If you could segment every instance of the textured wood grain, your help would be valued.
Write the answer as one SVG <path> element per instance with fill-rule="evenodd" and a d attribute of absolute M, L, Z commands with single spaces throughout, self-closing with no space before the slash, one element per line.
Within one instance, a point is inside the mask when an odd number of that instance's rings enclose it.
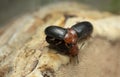
<path fill-rule="evenodd" d="M 0 37 L 0 77 L 55 77 L 53 76 L 60 77 L 102 77 L 119 77 L 120 65 L 119 53 L 120 47 L 120 25 L 119 27 L 120 16 L 118 15 L 114 15 L 107 12 L 101 12 L 93 9 L 88 6 L 80 4 L 74 3 L 59 3 L 57 4 L 52 4 L 45 7 L 40 8 L 39 10 L 34 12 L 30 14 L 26 14 L 21 17 L 20 17 L 9 24 L 10 26 Z M 93 24 L 94 28 L 93 35 L 92 33 L 92 37 L 90 40 L 86 41 L 86 45 L 79 52 L 79 59 L 80 63 L 75 65 L 71 63 L 69 63 L 69 57 L 58 53 L 57 54 L 55 50 L 48 48 L 48 45 L 45 39 L 44 29 L 48 26 L 51 25 L 57 25 L 63 27 L 69 27 L 76 23 L 83 21 L 89 21 Z M 69 16 L 73 16 L 74 17 L 69 17 Z M 68 7 L 73 6 L 70 8 Z M 79 46 L 81 45 L 80 43 Z"/>

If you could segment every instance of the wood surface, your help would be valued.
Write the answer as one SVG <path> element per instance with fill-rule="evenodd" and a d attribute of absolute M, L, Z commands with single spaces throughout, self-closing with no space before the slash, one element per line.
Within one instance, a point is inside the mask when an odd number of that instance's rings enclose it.
<path fill-rule="evenodd" d="M 108 12 L 103 12 L 86 5 L 74 3 L 64 2 L 65 3 L 60 3 L 52 4 L 43 7 L 31 13 L 27 14 L 25 14 L 8 23 L 5 28 L 1 29 L 0 34 L 0 77 L 56 77 L 108 77 L 119 77 L 120 75 L 120 44 L 120 24 L 119 26 L 120 19 L 120 15 L 115 15 Z M 94 30 L 92 36 L 88 41 L 87 39 L 85 46 L 80 50 L 79 51 L 79 59 L 80 63 L 78 64 L 70 63 L 70 59 L 68 56 L 64 55 L 58 53 L 53 49 L 48 48 L 48 44 L 45 40 L 46 35 L 44 33 L 44 29 L 49 26 L 51 25 L 55 25 L 63 27 L 70 27 L 76 23 L 82 21 L 88 21 L 92 23 L 94 28 Z M 80 42 L 78 45 L 81 46 Z M 72 15 L 73 17 L 69 17 Z M 70 18 L 65 17 L 67 16 Z"/>

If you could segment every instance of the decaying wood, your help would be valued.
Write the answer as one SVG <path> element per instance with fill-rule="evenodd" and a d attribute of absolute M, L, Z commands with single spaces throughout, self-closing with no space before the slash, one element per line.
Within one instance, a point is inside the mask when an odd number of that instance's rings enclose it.
<path fill-rule="evenodd" d="M 119 27 L 120 16 L 118 15 L 116 16 L 107 12 L 101 12 L 93 9 L 87 6 L 75 3 L 61 3 L 57 4 L 54 4 L 43 7 L 36 11 L 31 14 L 26 14 L 7 25 L 11 25 L 10 26 L 5 32 L 1 34 L 0 39 L 0 77 L 55 77 L 53 76 L 60 77 L 112 77 L 119 77 L 120 65 L 120 56 L 119 58 L 120 52 L 120 25 Z M 92 38 L 86 42 L 86 46 L 79 51 L 79 59 L 80 63 L 75 65 L 69 63 L 69 58 L 68 56 L 57 53 L 55 50 L 48 48 L 48 45 L 45 39 L 44 29 L 48 26 L 51 25 L 57 25 L 63 27 L 69 27 L 76 23 L 82 21 L 89 21 L 93 24 L 94 28 L 93 35 L 92 33 Z M 81 45 L 80 43 L 79 46 Z"/>

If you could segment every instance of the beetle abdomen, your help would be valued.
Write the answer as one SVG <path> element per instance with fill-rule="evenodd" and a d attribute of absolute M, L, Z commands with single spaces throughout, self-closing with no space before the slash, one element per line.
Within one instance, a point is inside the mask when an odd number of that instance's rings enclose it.
<path fill-rule="evenodd" d="M 55 37 L 53 38 L 60 39 L 64 39 L 64 37 L 67 32 L 67 30 L 61 27 L 55 26 L 50 26 L 45 29 L 45 34 L 48 36 Z"/>
<path fill-rule="evenodd" d="M 90 35 L 91 35 L 92 31 L 93 31 L 93 27 L 91 23 L 87 21 L 83 21 L 85 22 L 81 22 L 76 24 L 71 27 L 76 31 L 79 38 L 84 38 Z"/>

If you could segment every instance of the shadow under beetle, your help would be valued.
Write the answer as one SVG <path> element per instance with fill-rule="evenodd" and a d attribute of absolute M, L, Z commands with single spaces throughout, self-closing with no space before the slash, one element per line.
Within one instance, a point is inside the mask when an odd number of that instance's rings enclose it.
<path fill-rule="evenodd" d="M 78 56 L 78 51 L 79 51 L 77 43 L 79 42 L 77 41 L 80 41 L 87 40 L 91 35 L 93 31 L 93 27 L 91 23 L 87 21 L 85 21 L 77 23 L 70 28 L 64 28 L 57 26 L 48 26 L 45 30 L 46 37 L 46 41 L 50 44 L 51 47 L 53 47 L 58 50 L 59 53 L 63 53 L 70 56 L 75 57 L 73 56 Z"/>

